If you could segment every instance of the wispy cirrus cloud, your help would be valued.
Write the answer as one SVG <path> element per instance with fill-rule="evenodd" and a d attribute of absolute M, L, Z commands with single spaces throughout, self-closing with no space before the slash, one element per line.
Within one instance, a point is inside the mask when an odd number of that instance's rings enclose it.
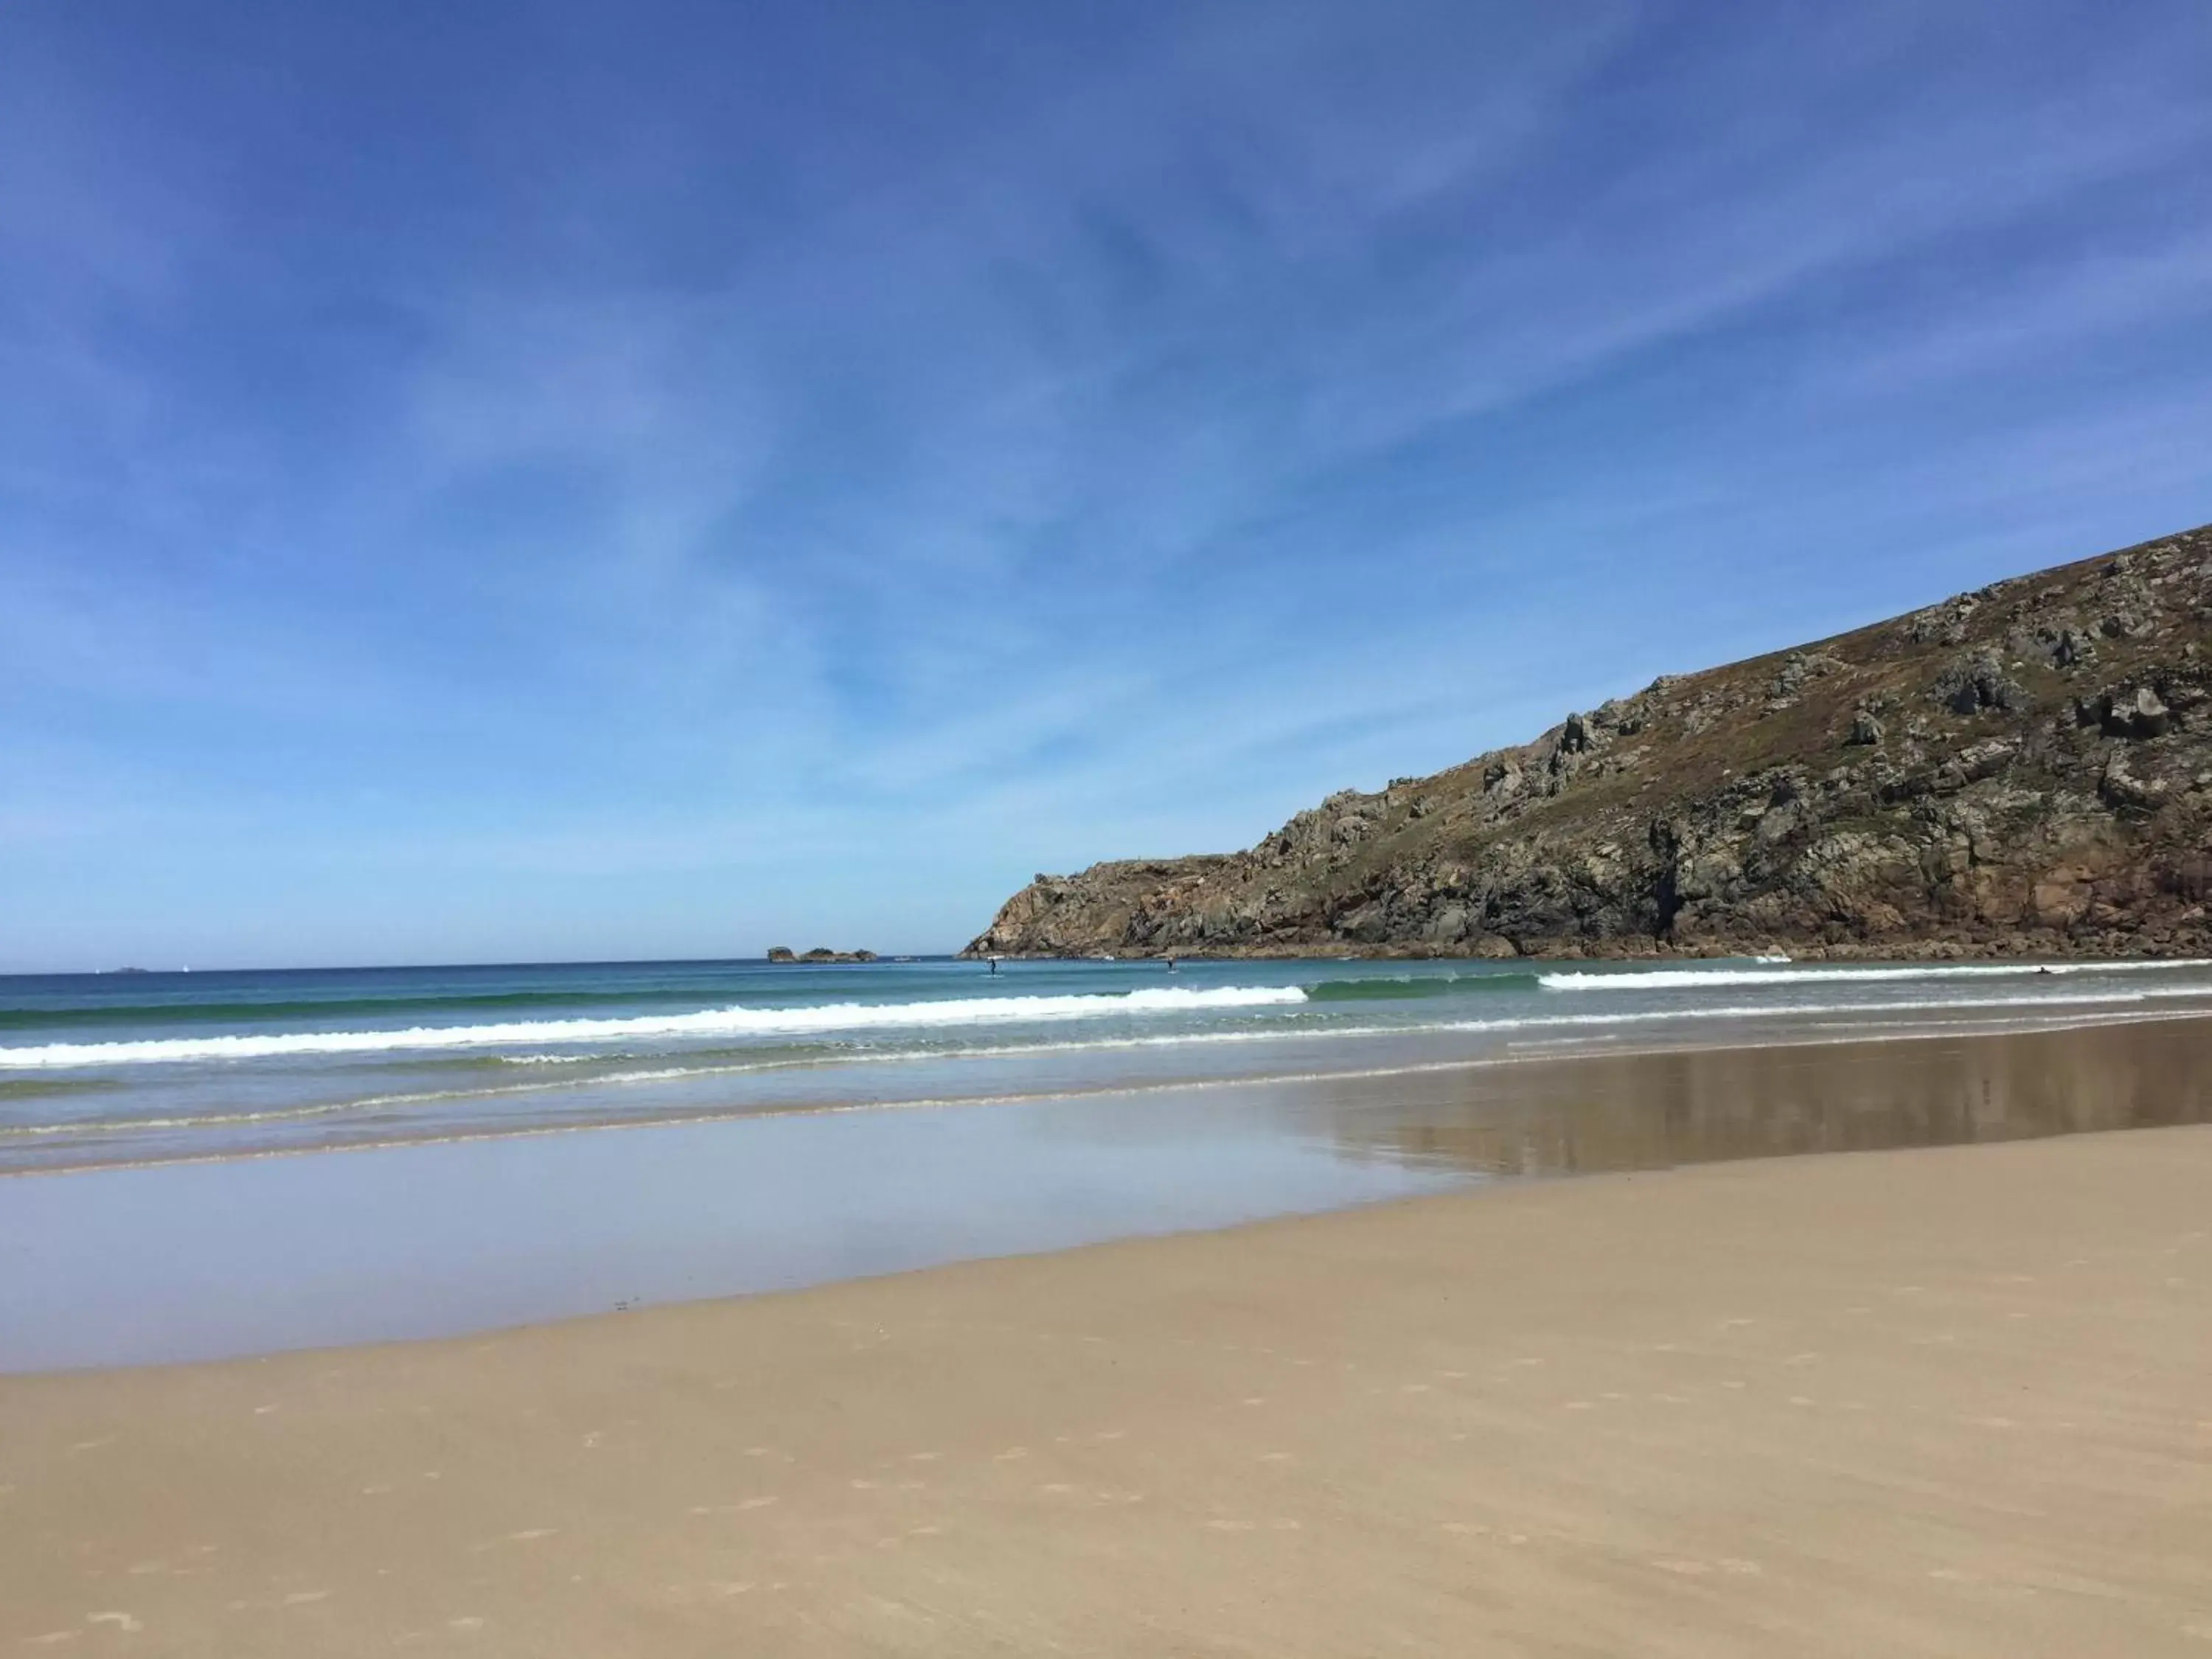
<path fill-rule="evenodd" d="M 756 946 L 755 930 L 850 933 L 895 911 L 908 949 L 954 944 L 1034 867 L 1249 839 L 1329 787 L 1443 765 L 1662 671 L 1776 645 L 2005 572 L 2204 517 L 2205 210 L 2212 25 L 2179 0 L 2115 15 L 2064 0 L 1718 12 L 1685 4 L 1128 7 L 1085 18 L 979 4 L 876 20 L 866 39 L 822 9 L 651 7 L 623 24 L 559 1 L 459 15 L 403 41 L 389 22 L 224 6 L 118 34 L 58 8 L 29 15 L 0 95 L 0 738 L 18 966 L 142 928 L 191 954 L 360 955 L 651 954 Z M 151 835 L 171 849 L 118 907 L 100 874 Z"/>

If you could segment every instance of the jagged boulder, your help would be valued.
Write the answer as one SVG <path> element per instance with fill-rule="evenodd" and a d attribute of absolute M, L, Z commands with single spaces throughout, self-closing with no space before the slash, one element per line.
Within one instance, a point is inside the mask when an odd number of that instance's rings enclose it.
<path fill-rule="evenodd" d="M 1935 679 L 1932 691 L 1936 701 L 1954 714 L 1969 717 L 1990 709 L 2008 711 L 2024 708 L 2027 698 L 2023 686 L 2008 675 L 1996 652 L 1985 649 L 1948 664 Z"/>

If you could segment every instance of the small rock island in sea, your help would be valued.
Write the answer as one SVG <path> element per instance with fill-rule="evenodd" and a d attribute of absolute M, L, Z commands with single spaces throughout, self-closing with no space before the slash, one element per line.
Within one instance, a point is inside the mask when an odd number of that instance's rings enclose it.
<path fill-rule="evenodd" d="M 840 951 L 817 946 L 802 954 L 795 952 L 788 946 L 779 945 L 771 948 L 765 953 L 768 963 L 781 964 L 812 963 L 872 963 L 879 959 L 876 952 L 866 950 Z"/>

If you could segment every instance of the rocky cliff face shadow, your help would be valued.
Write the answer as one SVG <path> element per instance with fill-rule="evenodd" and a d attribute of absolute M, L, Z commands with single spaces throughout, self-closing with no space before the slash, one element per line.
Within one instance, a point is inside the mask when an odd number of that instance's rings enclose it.
<path fill-rule="evenodd" d="M 1560 1059 L 1361 1083 L 1359 1100 L 1332 1105 L 1327 1131 L 1342 1152 L 1504 1175 L 1545 1176 L 1654 1169 L 1744 1158 L 1969 1143 L 2212 1121 L 2212 1020 L 2191 1018 L 2058 1031 Z"/>

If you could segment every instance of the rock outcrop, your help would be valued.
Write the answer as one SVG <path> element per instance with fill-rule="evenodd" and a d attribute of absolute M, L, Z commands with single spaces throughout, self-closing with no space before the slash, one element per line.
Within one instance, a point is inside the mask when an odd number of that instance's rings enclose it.
<path fill-rule="evenodd" d="M 832 963 L 873 963 L 879 959 L 876 952 L 866 950 L 842 951 L 817 946 L 802 954 L 795 952 L 788 946 L 779 945 L 769 949 L 765 960 L 773 964 Z"/>
<path fill-rule="evenodd" d="M 1037 876 L 967 949 L 970 955 L 1626 955 L 1786 951 L 1801 956 L 2212 953 L 2212 526 L 2000 584 L 1817 645 L 1656 683 L 1633 696 L 1571 714 L 1534 742 L 1370 793 L 1342 790 L 1243 853 L 1101 864 L 1074 876 Z"/>

